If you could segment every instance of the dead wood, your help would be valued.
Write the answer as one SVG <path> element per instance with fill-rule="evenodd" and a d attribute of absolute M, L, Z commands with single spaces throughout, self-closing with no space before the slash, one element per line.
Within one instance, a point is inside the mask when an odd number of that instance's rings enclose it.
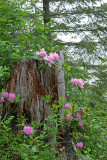
<path fill-rule="evenodd" d="M 43 100 L 43 96 L 44 96 L 47 94 L 51 94 L 52 99 L 51 100 L 51 104 L 58 100 L 58 96 L 62 96 L 63 99 L 65 95 L 64 81 L 64 72 L 63 75 L 62 72 L 57 72 L 58 68 L 52 67 L 50 69 L 52 74 L 50 75 L 48 71 L 46 70 L 45 74 L 43 76 L 39 68 L 42 62 L 32 59 L 33 60 L 26 59 L 18 62 L 13 65 L 12 74 L 7 82 L 5 86 L 5 91 L 7 91 L 9 93 L 15 93 L 16 95 L 20 94 L 20 98 L 23 99 L 19 105 L 15 108 L 14 112 L 18 112 L 17 113 L 19 117 L 25 113 L 27 115 L 29 115 L 30 119 L 30 121 L 40 120 L 40 121 L 45 119 L 47 116 L 47 114 L 49 111 L 47 103 Z M 62 93 L 61 86 L 62 86 L 63 91 L 64 93 Z M 63 78 L 59 78 L 61 77 L 61 74 L 63 77 Z M 63 83 L 60 82 L 63 81 Z"/>

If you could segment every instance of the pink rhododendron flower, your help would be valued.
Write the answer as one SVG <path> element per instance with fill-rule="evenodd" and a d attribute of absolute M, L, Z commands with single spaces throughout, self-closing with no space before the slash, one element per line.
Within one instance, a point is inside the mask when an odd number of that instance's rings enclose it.
<path fill-rule="evenodd" d="M 72 84 L 77 85 L 78 83 L 78 79 L 74 78 L 71 78 L 71 83 L 74 83 Z"/>
<path fill-rule="evenodd" d="M 33 130 L 33 128 L 28 125 L 29 126 L 25 126 L 23 129 L 23 132 L 28 135 L 31 135 L 31 133 Z"/>
<path fill-rule="evenodd" d="M 83 143 L 82 142 L 78 142 L 76 145 L 76 147 L 81 148 L 83 148 Z"/>
<path fill-rule="evenodd" d="M 42 56 L 45 57 L 46 55 L 44 48 L 42 48 L 41 51 L 36 53 L 36 55 Z"/>
<path fill-rule="evenodd" d="M 81 118 L 81 116 L 78 112 L 76 117 L 79 121 Z"/>
<path fill-rule="evenodd" d="M 49 57 L 53 62 L 54 60 L 54 54 L 52 53 L 50 53 Z"/>
<path fill-rule="evenodd" d="M 82 89 L 84 85 L 84 83 L 82 79 L 78 79 L 78 84 Z"/>
<path fill-rule="evenodd" d="M 65 95 L 65 98 L 67 98 L 67 95 Z"/>
<path fill-rule="evenodd" d="M 75 113 L 74 116 L 76 118 L 79 120 L 81 120 L 81 114 L 77 113 Z"/>
<path fill-rule="evenodd" d="M 82 124 L 84 123 L 80 122 L 78 124 L 80 127 L 84 125 Z"/>
<path fill-rule="evenodd" d="M 8 97 L 8 92 L 5 92 L 5 90 L 2 94 L 2 96 L 5 97 L 3 98 Z"/>
<path fill-rule="evenodd" d="M 39 51 L 38 53 L 37 51 L 36 55 L 40 55 Z"/>
<path fill-rule="evenodd" d="M 51 65 L 53 62 L 53 61 L 51 57 L 49 56 L 48 55 L 48 60 L 47 60 Z"/>
<path fill-rule="evenodd" d="M 51 57 L 46 55 L 44 58 L 44 60 L 49 62 L 51 65 L 53 62 L 53 61 Z"/>
<path fill-rule="evenodd" d="M 50 53 L 50 55 L 49 56 L 52 61 L 56 61 L 60 58 L 59 57 L 58 53 Z"/>
<path fill-rule="evenodd" d="M 0 97 L 0 103 L 3 103 L 4 101 L 4 97 Z"/>
<path fill-rule="evenodd" d="M 57 61 L 59 58 L 59 57 L 58 53 L 54 52 L 56 53 L 53 53 L 53 57 L 54 57 L 53 61 Z"/>
<path fill-rule="evenodd" d="M 71 83 L 75 84 L 73 85 L 77 85 L 78 84 L 82 89 L 84 85 L 84 83 L 82 79 L 81 79 L 71 78 Z"/>
<path fill-rule="evenodd" d="M 66 116 L 66 120 L 69 121 L 70 119 L 71 113 L 69 112 Z"/>
<path fill-rule="evenodd" d="M 9 97 L 9 102 L 11 102 L 12 101 L 13 103 L 16 96 L 14 93 L 10 93 L 8 97 Z"/>
<path fill-rule="evenodd" d="M 47 54 L 44 58 L 45 61 L 48 61 L 48 57 Z"/>
<path fill-rule="evenodd" d="M 49 57 L 48 54 L 47 56 L 45 51 L 44 48 L 42 48 L 41 51 L 36 53 L 36 55 L 38 55 L 44 57 L 44 60 L 49 62 L 51 64 L 54 62 L 52 61 L 56 61 L 60 58 L 59 57 L 58 53 L 54 52 L 56 53 L 50 53 Z"/>
<path fill-rule="evenodd" d="M 70 103 L 66 103 L 64 107 L 64 109 L 68 108 L 66 109 L 71 109 L 71 104 Z"/>

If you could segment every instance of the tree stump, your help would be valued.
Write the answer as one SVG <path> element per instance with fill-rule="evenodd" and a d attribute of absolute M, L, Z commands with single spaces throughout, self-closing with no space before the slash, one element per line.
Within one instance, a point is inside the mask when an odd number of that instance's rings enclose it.
<path fill-rule="evenodd" d="M 64 100 L 65 96 L 65 92 L 64 75 L 64 71 L 58 72 L 58 65 L 55 69 L 55 67 L 51 67 L 50 69 L 52 74 L 50 75 L 48 71 L 46 70 L 45 74 L 43 76 L 39 68 L 41 64 L 38 60 L 31 59 L 33 60 L 24 59 L 26 60 L 21 60 L 15 64 L 13 66 L 12 73 L 13 73 L 10 77 L 5 86 L 5 91 L 7 91 L 9 93 L 15 93 L 16 95 L 20 94 L 20 98 L 23 99 L 18 107 L 15 108 L 14 112 L 18 114 L 19 118 L 24 113 L 30 117 L 30 121 L 34 121 L 39 120 L 41 121 L 45 119 L 47 116 L 48 111 L 49 111 L 47 103 L 44 101 L 43 96 L 47 95 L 51 95 L 52 96 L 51 103 L 53 103 L 57 100 L 59 96 L 63 98 Z M 64 58 L 64 56 L 62 52 L 60 52 L 60 59 L 63 64 Z"/>

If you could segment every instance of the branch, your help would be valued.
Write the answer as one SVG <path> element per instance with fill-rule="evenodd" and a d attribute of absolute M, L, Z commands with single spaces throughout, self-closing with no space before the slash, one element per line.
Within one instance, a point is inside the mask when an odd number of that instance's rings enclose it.
<path fill-rule="evenodd" d="M 103 30 L 101 29 L 95 28 L 97 29 L 85 29 L 71 30 L 55 30 L 51 32 L 66 32 L 64 33 L 69 32 L 85 32 L 83 31 L 94 32 L 101 31 L 103 32 L 107 30 L 106 26 L 105 28 L 104 26 Z M 53 29 L 52 27 L 51 29 Z"/>

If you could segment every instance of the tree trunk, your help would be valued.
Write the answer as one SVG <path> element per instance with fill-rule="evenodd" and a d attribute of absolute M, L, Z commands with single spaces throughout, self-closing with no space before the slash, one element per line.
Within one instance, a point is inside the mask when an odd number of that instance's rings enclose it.
<path fill-rule="evenodd" d="M 43 0 L 43 4 L 44 18 L 44 24 L 48 23 L 49 21 L 50 23 L 49 10 L 49 0 Z"/>
<path fill-rule="evenodd" d="M 53 98 L 51 98 L 51 102 L 50 104 L 54 103 L 58 98 L 59 96 L 63 98 L 64 100 L 65 94 L 64 74 L 64 71 L 58 72 L 58 67 L 55 68 L 51 67 L 50 69 L 52 74 L 50 75 L 48 71 L 47 70 L 43 76 L 40 70 L 39 71 L 40 62 L 36 60 L 31 60 L 25 59 L 27 60 L 22 60 L 17 63 L 13 65 L 12 73 L 13 73 L 10 78 L 7 82 L 5 86 L 5 91 L 7 91 L 9 93 L 15 93 L 16 95 L 20 94 L 20 98 L 23 99 L 18 107 L 15 108 L 14 113 L 17 113 L 19 117 L 20 116 L 24 114 L 28 115 L 30 117 L 30 121 L 34 121 L 39 120 L 41 121 L 45 119 L 46 118 L 49 111 L 48 106 L 48 104 L 44 101 L 43 96 L 48 95 L 49 95 Z M 62 52 L 60 55 L 62 61 L 64 60 L 63 56 L 64 56 Z"/>

